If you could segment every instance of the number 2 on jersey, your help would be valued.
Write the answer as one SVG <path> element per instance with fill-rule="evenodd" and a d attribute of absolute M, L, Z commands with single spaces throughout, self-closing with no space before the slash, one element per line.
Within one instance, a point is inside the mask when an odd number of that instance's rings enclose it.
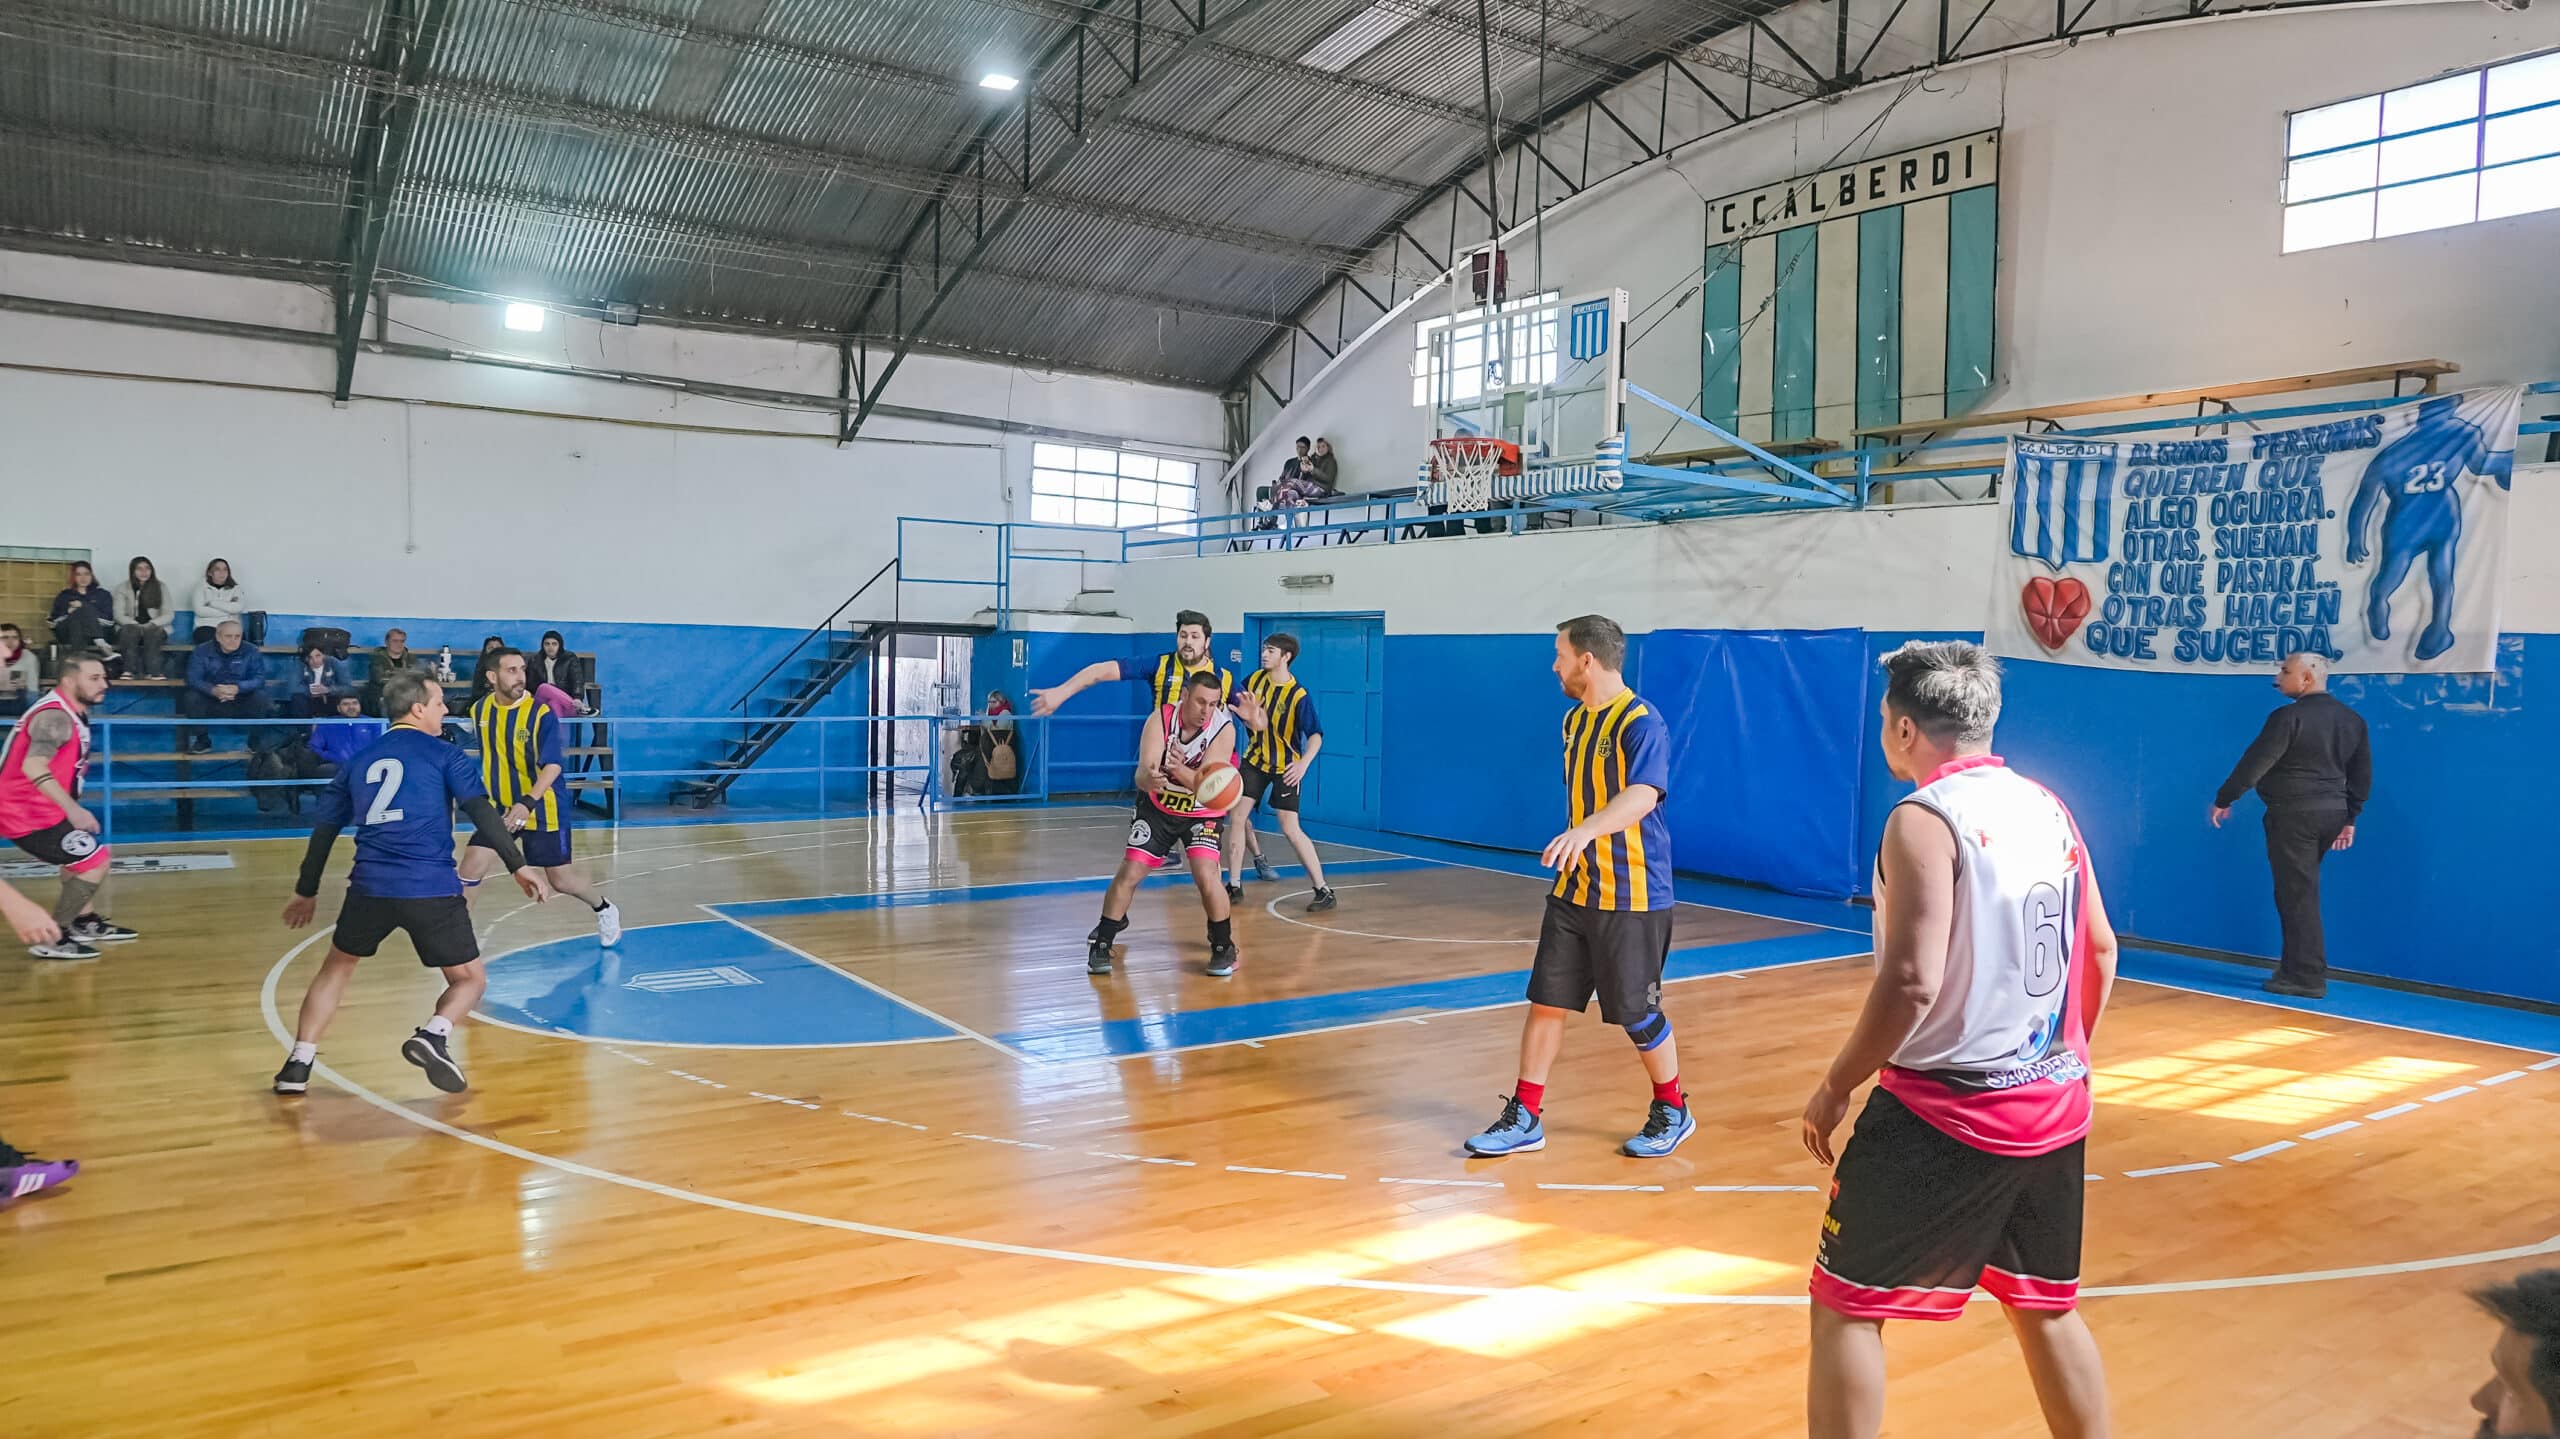
<path fill-rule="evenodd" d="M 405 817 L 402 809 L 391 806 L 391 800 L 397 795 L 405 774 L 403 762 L 395 758 L 385 757 L 377 760 L 366 769 L 365 782 L 378 786 L 361 823 L 375 825 L 398 822 Z"/>

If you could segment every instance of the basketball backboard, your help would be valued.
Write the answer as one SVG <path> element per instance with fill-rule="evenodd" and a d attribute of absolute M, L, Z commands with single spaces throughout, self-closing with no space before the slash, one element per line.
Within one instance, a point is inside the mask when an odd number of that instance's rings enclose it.
<path fill-rule="evenodd" d="M 1624 432 L 1623 348 L 1628 296 L 1615 289 L 1568 297 L 1556 292 L 1528 295 L 1497 305 L 1478 304 L 1460 290 L 1463 308 L 1420 326 L 1414 377 L 1417 400 L 1433 410 L 1432 436 L 1483 435 L 1517 443 L 1525 466 L 1589 459 Z"/>

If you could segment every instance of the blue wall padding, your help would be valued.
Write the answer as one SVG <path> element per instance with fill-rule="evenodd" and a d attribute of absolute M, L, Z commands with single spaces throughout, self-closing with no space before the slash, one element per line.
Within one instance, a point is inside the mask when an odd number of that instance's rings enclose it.
<path fill-rule="evenodd" d="M 1866 876 L 1859 839 L 1861 815 L 1859 751 L 1869 700 L 1870 648 L 1863 630 L 1656 631 L 1645 637 L 1636 688 L 1665 717 L 1672 739 L 1669 825 L 1677 868 L 1770 885 L 1787 892 L 1845 898 L 1863 889 Z"/>

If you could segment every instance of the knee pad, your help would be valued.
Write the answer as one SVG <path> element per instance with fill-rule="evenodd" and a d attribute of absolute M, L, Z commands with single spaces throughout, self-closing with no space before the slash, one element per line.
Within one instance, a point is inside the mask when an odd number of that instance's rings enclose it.
<path fill-rule="evenodd" d="M 1656 1009 L 1634 1023 L 1624 1026 L 1626 1032 L 1639 1051 L 1648 1052 L 1664 1043 L 1671 1036 L 1671 1025 L 1666 1015 Z"/>

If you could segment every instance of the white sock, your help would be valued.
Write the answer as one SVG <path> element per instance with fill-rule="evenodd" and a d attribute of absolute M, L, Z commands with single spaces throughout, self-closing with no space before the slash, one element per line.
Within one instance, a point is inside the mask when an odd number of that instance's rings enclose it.
<path fill-rule="evenodd" d="M 449 1035 L 452 1029 L 451 1021 L 440 1015 L 431 1017 L 423 1027 L 427 1033 L 440 1036 Z"/>
<path fill-rule="evenodd" d="M 292 1046 L 289 1058 L 293 1062 L 310 1063 L 316 1059 L 317 1046 L 315 1042 L 295 1042 Z"/>

